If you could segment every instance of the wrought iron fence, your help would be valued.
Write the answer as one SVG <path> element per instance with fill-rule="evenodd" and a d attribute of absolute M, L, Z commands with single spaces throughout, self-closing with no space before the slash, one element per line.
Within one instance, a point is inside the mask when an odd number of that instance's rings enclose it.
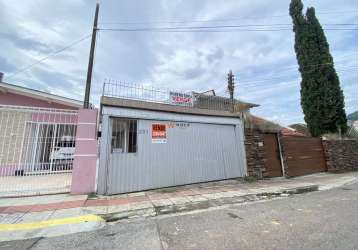
<path fill-rule="evenodd" d="M 14 106 L 0 105 L 0 196 L 8 195 L 48 193 L 59 191 L 68 191 L 71 184 L 71 174 L 75 148 L 75 141 L 77 125 L 77 111 L 57 109 L 38 108 L 34 108 Z M 44 178 L 44 176 L 57 175 L 57 179 L 54 177 Z M 58 174 L 64 174 L 61 178 Z"/>
<path fill-rule="evenodd" d="M 201 93 L 192 91 L 182 92 L 184 91 L 177 91 L 161 88 L 161 89 L 150 86 L 139 85 L 110 80 L 105 80 L 103 87 L 103 96 L 110 97 L 133 100 L 150 102 L 159 103 L 189 107 L 204 109 L 228 111 L 231 112 L 238 112 L 247 109 L 247 103 L 241 102 L 237 100 L 232 100 L 226 97 L 220 96 L 216 96 L 213 91 Z"/>

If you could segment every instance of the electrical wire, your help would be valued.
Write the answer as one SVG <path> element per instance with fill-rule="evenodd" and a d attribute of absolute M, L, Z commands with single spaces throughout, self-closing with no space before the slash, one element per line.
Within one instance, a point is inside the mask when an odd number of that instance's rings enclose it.
<path fill-rule="evenodd" d="M 296 80 L 291 80 L 283 82 L 277 83 L 267 84 L 263 84 L 255 86 L 250 86 L 238 85 L 239 89 L 241 86 L 245 90 L 245 94 L 248 93 L 248 94 L 253 93 L 257 93 L 260 91 L 266 90 L 281 89 L 289 86 L 293 87 L 294 86 L 300 86 L 299 84 L 301 80 L 302 79 L 298 79 Z M 338 73 L 348 72 L 353 73 L 358 73 L 358 67 L 355 68 L 339 70 L 338 69 Z M 251 89 L 256 87 L 264 87 L 264 90 L 263 88 L 259 89 Z M 251 88 L 249 91 L 248 88 Z M 284 85 L 282 84 L 285 83 Z"/>
<path fill-rule="evenodd" d="M 136 21 L 104 21 L 99 23 L 100 25 L 113 24 L 125 24 L 129 25 L 146 24 L 166 24 L 199 23 L 203 23 L 224 22 L 228 22 L 240 20 L 261 20 L 274 18 L 289 17 L 289 15 L 287 14 L 280 14 L 278 15 L 274 15 L 266 17 L 259 16 L 255 17 L 238 17 L 234 18 L 218 19 L 205 19 L 201 18 L 190 20 L 165 20 L 143 21 L 140 22 Z M 358 10 L 354 10 L 336 11 L 325 11 L 327 12 L 318 11 L 317 14 L 324 15 L 340 14 L 345 13 L 345 14 L 350 13 L 358 13 Z"/>
<path fill-rule="evenodd" d="M 106 31 L 175 31 L 179 30 L 181 31 L 200 30 L 223 29 L 244 28 L 253 28 L 258 29 L 258 28 L 262 29 L 266 27 L 275 27 L 288 26 L 285 24 L 275 24 L 271 25 L 267 24 L 258 24 L 256 25 L 226 25 L 204 26 L 190 26 L 168 27 L 156 27 L 134 28 L 99 28 L 99 30 Z M 276 29 L 280 29 L 282 28 L 278 28 Z"/>
<path fill-rule="evenodd" d="M 26 71 L 35 66 L 56 55 L 78 44 L 91 37 L 91 34 L 89 34 L 79 39 L 60 49 L 42 58 L 27 66 L 16 71 L 8 76 L 7 79 L 10 79 L 23 72 Z"/>
<path fill-rule="evenodd" d="M 286 77 L 281 77 L 267 78 L 262 80 L 252 81 L 241 81 L 237 84 L 240 86 L 245 87 L 259 87 L 267 85 L 264 83 L 275 81 L 281 81 L 281 82 L 276 83 L 279 84 L 283 81 L 286 81 L 286 79 L 293 76 L 284 76 Z M 358 65 L 351 65 L 353 66 L 344 67 L 340 67 L 335 70 L 339 73 L 343 72 L 347 72 L 351 70 L 355 70 L 358 69 Z"/>
<path fill-rule="evenodd" d="M 125 32 L 164 32 L 168 33 L 173 32 L 192 32 L 190 33 L 199 32 L 227 32 L 250 31 L 287 31 L 292 30 L 291 25 L 289 26 L 285 24 L 281 24 L 267 25 L 257 24 L 259 25 L 227 25 L 205 26 L 195 26 L 161 27 L 155 27 L 133 28 L 98 28 L 99 31 Z M 351 31 L 358 30 L 358 26 L 356 29 L 355 26 L 357 24 L 335 24 L 336 26 L 341 25 L 345 27 L 349 25 L 355 28 L 324 28 L 324 30 L 334 30 Z"/>

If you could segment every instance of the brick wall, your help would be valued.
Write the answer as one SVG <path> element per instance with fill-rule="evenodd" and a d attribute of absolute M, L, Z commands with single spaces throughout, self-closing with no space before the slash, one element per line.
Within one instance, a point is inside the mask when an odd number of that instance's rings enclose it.
<path fill-rule="evenodd" d="M 327 163 L 327 167 L 329 172 L 338 172 L 354 170 L 358 170 L 358 140 L 324 140 L 323 144 L 325 151 Z"/>
<path fill-rule="evenodd" d="M 245 144 L 247 163 L 247 171 L 249 176 L 253 176 L 259 179 L 261 179 L 266 176 L 265 162 L 265 158 L 264 141 L 264 134 L 261 132 L 257 130 L 245 129 Z"/>
<path fill-rule="evenodd" d="M 323 144 L 326 156 L 327 164 L 327 168 L 329 172 L 340 172 L 354 170 L 358 170 L 358 140 L 327 140 L 322 142 Z"/>

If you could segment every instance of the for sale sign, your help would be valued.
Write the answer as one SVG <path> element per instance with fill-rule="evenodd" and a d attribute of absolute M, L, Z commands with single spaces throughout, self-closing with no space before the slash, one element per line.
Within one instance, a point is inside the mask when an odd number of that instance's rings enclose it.
<path fill-rule="evenodd" d="M 170 103 L 175 105 L 186 106 L 192 106 L 193 104 L 193 96 L 189 94 L 183 93 L 174 92 L 170 92 Z"/>
<path fill-rule="evenodd" d="M 167 137 L 166 128 L 166 124 L 152 124 L 152 143 L 167 143 Z"/>

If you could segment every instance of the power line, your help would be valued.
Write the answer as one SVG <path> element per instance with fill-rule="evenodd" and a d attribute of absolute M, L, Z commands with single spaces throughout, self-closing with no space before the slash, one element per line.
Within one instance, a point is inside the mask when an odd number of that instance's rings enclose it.
<path fill-rule="evenodd" d="M 248 87 L 252 88 L 259 87 L 265 87 L 265 89 L 262 89 L 265 90 L 279 88 L 291 86 L 292 87 L 297 85 L 298 87 L 301 79 L 296 79 L 298 80 L 291 80 L 284 82 L 275 83 L 267 84 L 262 84 L 254 86 L 248 86 L 240 85 L 240 87 L 248 88 Z M 339 72 L 343 72 L 358 73 L 358 67 L 354 68 L 346 69 L 339 70 Z M 251 90 L 247 91 L 244 92 L 246 93 L 257 93 L 262 90 L 249 89 Z M 285 85 L 281 84 L 284 83 L 285 83 Z"/>
<path fill-rule="evenodd" d="M 246 89 L 250 87 L 251 89 L 243 91 L 242 90 L 238 93 L 245 94 L 252 94 L 263 93 L 277 89 L 278 90 L 282 90 L 283 88 L 300 87 L 300 79 L 296 79 L 294 80 L 290 80 L 283 82 L 267 84 L 259 84 L 255 86 L 245 86 L 240 84 L 240 87 L 246 88 Z M 358 67 L 355 68 L 339 70 L 339 73 L 343 72 L 358 73 Z M 222 94 L 226 93 L 225 90 L 224 85 L 220 90 L 215 91 Z M 254 89 L 257 87 L 262 87 L 259 89 Z"/>
<path fill-rule="evenodd" d="M 313 64 L 309 64 L 305 65 L 305 67 L 329 65 L 334 65 L 339 67 L 339 63 L 347 60 L 346 58 L 350 57 L 353 55 L 358 54 L 358 52 L 353 52 L 348 55 L 342 56 L 343 57 L 338 57 L 338 60 L 335 60 L 334 63 L 329 63 Z M 241 81 L 241 85 L 243 82 L 244 84 L 249 83 L 255 83 L 263 81 L 270 81 L 276 79 L 281 79 L 285 77 L 286 76 L 283 76 L 279 77 L 274 77 L 264 78 L 260 77 L 258 78 L 254 78 L 254 80 L 248 81 Z M 296 64 L 294 65 L 289 66 L 285 67 L 281 67 L 277 69 L 280 70 L 281 74 L 283 71 L 287 71 L 285 73 L 292 70 L 297 70 L 299 69 L 299 65 Z M 237 73 L 241 74 L 239 75 L 244 75 L 244 72 L 242 71 Z M 358 62 L 358 61 L 352 60 L 349 62 Z"/>
<path fill-rule="evenodd" d="M 285 77 L 276 77 L 259 80 L 253 81 L 255 80 L 249 81 L 241 81 L 240 83 L 240 87 L 254 87 L 265 86 L 265 83 L 273 81 L 281 81 L 279 80 L 286 81 L 284 80 L 288 78 L 291 76 L 287 76 Z M 346 67 L 338 68 L 337 67 L 337 72 L 339 73 L 343 72 L 347 72 L 358 69 L 358 65 L 354 65 Z"/>
<path fill-rule="evenodd" d="M 247 31 L 275 31 L 292 30 L 290 23 L 288 28 L 288 24 L 274 24 L 270 25 L 260 24 L 255 25 L 249 24 L 246 25 L 243 24 L 239 25 L 227 25 L 205 26 L 189 26 L 167 27 L 155 27 L 133 28 L 100 28 L 97 30 L 103 31 L 126 32 L 226 32 Z M 355 28 L 324 28 L 324 30 L 358 30 L 358 27 L 356 28 L 353 26 Z M 355 25 L 357 24 L 333 24 L 337 26 L 342 25 L 345 27 L 349 25 Z"/>
<path fill-rule="evenodd" d="M 23 68 L 18 70 L 12 74 L 11 74 L 6 78 L 9 79 L 10 79 L 23 72 L 35 66 L 52 57 L 74 46 L 91 37 L 91 34 L 89 34 L 77 40 L 62 48 L 38 60 L 37 60 L 33 63 Z"/>
<path fill-rule="evenodd" d="M 110 24 L 125 24 L 129 25 L 136 24 L 157 24 L 164 23 L 169 24 L 190 23 L 207 23 L 212 22 L 210 23 L 218 22 L 216 23 L 223 22 L 227 22 L 241 20 L 256 20 L 260 19 L 261 20 L 273 18 L 289 17 L 289 15 L 287 14 L 280 14 L 278 15 L 274 15 L 266 17 L 259 16 L 255 17 L 238 17 L 234 18 L 218 19 L 205 19 L 201 18 L 189 20 L 164 20 L 142 21 L 141 22 L 135 21 L 112 21 L 100 22 L 101 25 Z M 358 10 L 354 10 L 334 11 L 318 11 L 317 14 L 326 15 L 339 14 L 346 13 L 344 14 L 351 13 L 358 13 Z"/>
<path fill-rule="evenodd" d="M 271 79 L 267 79 L 266 82 L 268 81 L 272 83 L 268 83 L 256 81 L 252 81 L 253 84 L 244 84 L 247 82 L 241 82 L 239 86 L 244 88 L 245 89 L 252 88 L 248 91 L 245 91 L 245 93 L 257 93 L 261 90 L 254 89 L 257 88 L 265 88 L 264 90 L 277 88 L 291 86 L 296 86 L 301 80 L 297 78 L 297 79 L 293 80 L 291 79 L 273 78 Z M 353 65 L 351 66 L 342 68 L 337 70 L 338 73 L 347 72 L 358 72 L 358 65 Z M 223 93 L 226 91 L 225 90 L 224 86 L 220 88 L 221 89 L 215 92 L 219 93 Z M 283 80 L 279 82 L 271 82 L 275 80 Z M 284 83 L 286 85 L 281 85 Z"/>
<path fill-rule="evenodd" d="M 139 29 L 137 30 L 146 29 L 190 29 L 209 28 L 207 29 L 214 28 L 224 28 L 251 27 L 262 27 L 280 27 L 285 26 L 292 27 L 292 23 L 275 23 L 271 24 L 236 24 L 226 25 L 206 26 L 198 26 L 194 27 L 188 26 L 166 27 L 154 27 L 134 28 L 127 28 L 130 29 Z M 350 26 L 358 26 L 358 23 L 324 23 L 321 25 L 326 26 L 341 26 L 345 27 Z M 127 29 L 125 28 L 100 28 L 100 30 L 110 30 L 123 29 Z"/>
<path fill-rule="evenodd" d="M 172 30 L 166 29 L 148 28 L 134 29 L 125 29 L 115 28 L 111 29 L 111 28 L 106 29 L 108 28 L 102 29 L 104 28 L 98 30 L 102 31 L 106 31 L 123 32 L 149 32 L 170 33 L 207 33 L 228 32 L 235 32 L 244 31 L 249 32 L 254 31 L 252 32 L 257 32 L 264 31 L 262 32 L 275 31 L 288 31 L 293 30 L 288 28 L 267 29 L 228 29 L 222 30 L 202 29 L 176 29 Z"/>
<path fill-rule="evenodd" d="M 240 81 L 240 86 L 249 86 L 250 84 L 254 84 L 267 82 L 269 81 L 285 79 L 286 78 L 290 76 L 286 75 L 284 76 L 277 76 L 266 78 L 258 78 L 248 81 Z M 327 63 L 306 65 L 306 67 L 317 66 L 332 65 L 336 65 L 337 67 L 337 62 L 341 62 L 346 60 L 341 60 L 346 57 L 345 56 L 336 61 L 336 64 L 331 63 Z M 298 70 L 299 66 L 298 65 L 296 66 L 290 66 L 278 69 L 282 72 L 285 68 L 286 70 L 284 71 Z M 345 69 L 349 69 L 353 67 L 354 70 L 357 65 L 352 65 L 350 66 L 342 66 L 344 67 L 339 66 L 338 65 L 337 70 Z M 239 72 L 241 76 L 242 74 L 243 76 L 244 72 L 240 72 Z M 353 53 L 351 54 L 355 54 L 357 53 Z M 356 62 L 358 61 L 353 61 Z"/>

